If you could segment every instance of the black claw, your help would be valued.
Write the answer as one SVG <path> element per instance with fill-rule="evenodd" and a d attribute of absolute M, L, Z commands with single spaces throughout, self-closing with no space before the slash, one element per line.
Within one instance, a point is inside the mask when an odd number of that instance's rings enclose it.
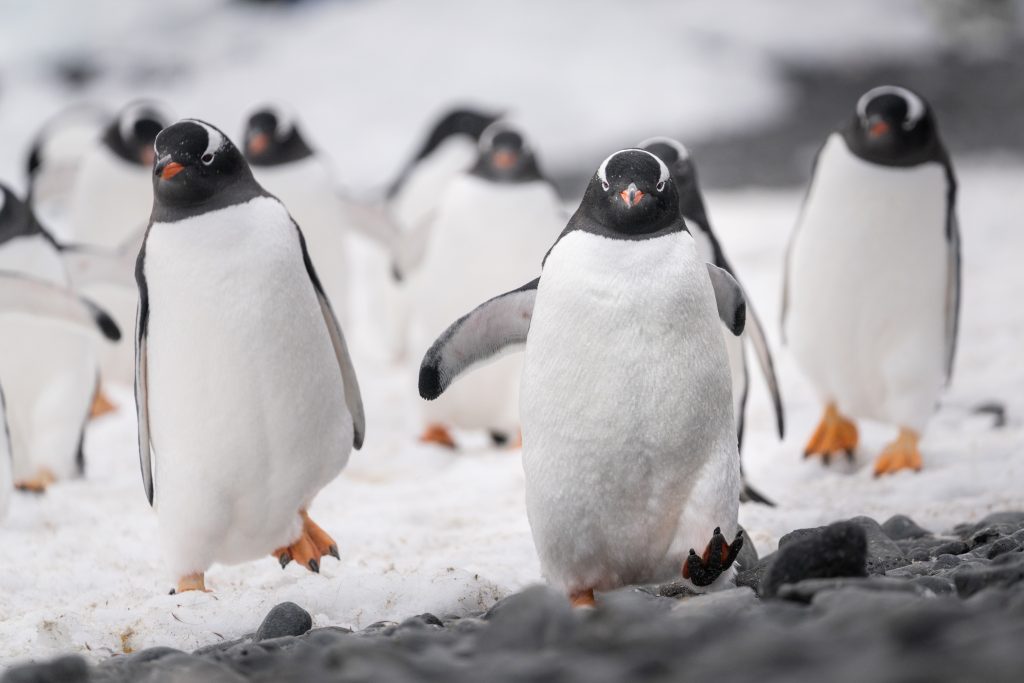
<path fill-rule="evenodd" d="M 279 558 L 280 565 L 282 569 L 285 569 L 286 567 L 292 560 L 290 553 L 285 552 L 280 555 Z"/>
<path fill-rule="evenodd" d="M 845 452 L 847 460 L 852 463 L 854 461 L 855 457 L 853 449 L 846 449 Z"/>
<path fill-rule="evenodd" d="M 328 549 L 328 553 L 336 559 L 340 560 L 340 555 L 339 550 L 336 544 L 332 544 Z"/>
<path fill-rule="evenodd" d="M 692 547 L 686 560 L 686 575 L 695 586 L 702 587 L 710 585 L 725 571 L 731 567 L 743 546 L 743 531 L 738 531 L 732 544 L 727 544 L 720 528 L 716 528 L 706 550 L 707 560 L 700 559 Z"/>
<path fill-rule="evenodd" d="M 169 595 L 174 595 L 176 594 L 176 590 L 175 588 L 171 588 L 169 592 Z"/>
<path fill-rule="evenodd" d="M 822 462 L 823 466 L 830 466 L 830 461 L 831 455 L 832 454 L 826 453 L 822 455 Z"/>
<path fill-rule="evenodd" d="M 315 573 L 319 573 L 319 565 L 316 559 L 309 559 L 308 566 L 311 571 Z"/>

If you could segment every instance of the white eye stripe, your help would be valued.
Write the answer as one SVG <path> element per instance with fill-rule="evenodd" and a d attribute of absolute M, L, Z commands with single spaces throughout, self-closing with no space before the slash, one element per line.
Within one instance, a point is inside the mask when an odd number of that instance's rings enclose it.
<path fill-rule="evenodd" d="M 195 119 L 183 119 L 200 126 L 207 132 L 208 140 L 207 146 L 202 156 L 213 155 L 225 146 L 227 139 L 221 132 L 202 121 Z"/>
<path fill-rule="evenodd" d="M 605 159 L 599 167 L 597 172 L 597 176 L 603 183 L 607 184 L 607 167 L 612 158 L 620 154 L 628 152 L 640 152 L 649 156 L 657 162 L 659 166 L 659 184 L 667 181 L 670 177 L 670 173 L 666 164 L 657 156 L 645 150 L 633 148 L 617 151 Z"/>
<path fill-rule="evenodd" d="M 158 103 L 150 101 L 138 101 L 126 106 L 119 117 L 118 130 L 122 140 L 129 140 L 134 134 L 134 126 L 144 115 L 153 118 L 162 126 L 166 126 L 172 117 Z"/>
<path fill-rule="evenodd" d="M 904 124 L 904 128 L 910 129 L 925 116 L 926 106 L 919 96 L 905 88 L 891 85 L 884 85 L 873 88 L 860 97 L 857 103 L 856 109 L 858 117 L 863 121 L 867 119 L 867 107 L 873 99 L 886 94 L 899 96 L 906 102 L 907 112 Z"/>

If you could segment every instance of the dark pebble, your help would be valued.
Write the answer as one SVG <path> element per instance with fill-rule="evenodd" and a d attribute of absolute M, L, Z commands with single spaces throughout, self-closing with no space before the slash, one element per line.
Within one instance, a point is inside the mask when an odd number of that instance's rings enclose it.
<path fill-rule="evenodd" d="M 1015 585 L 1024 580 L 1024 556 L 1019 556 L 1015 563 L 976 569 L 972 568 L 967 568 L 954 574 L 954 580 L 959 596 L 966 597 L 971 596 L 986 588 L 993 587 L 1006 587 Z"/>
<path fill-rule="evenodd" d="M 988 546 L 985 553 L 985 557 L 992 559 L 1004 554 L 1020 550 L 1020 546 L 1013 538 L 1007 537 L 1002 537 Z"/>
<path fill-rule="evenodd" d="M 312 618 L 308 612 L 293 602 L 284 602 L 272 608 L 258 628 L 254 638 L 258 641 L 286 636 L 297 636 L 305 634 L 312 628 Z"/>
<path fill-rule="evenodd" d="M 87 683 L 90 679 L 90 673 L 87 663 L 82 657 L 75 655 L 63 656 L 46 663 L 30 664 L 11 669 L 0 679 L 0 683 Z"/>
<path fill-rule="evenodd" d="M 882 530 L 891 540 L 896 541 L 919 538 L 932 535 L 931 533 L 918 525 L 910 518 L 904 515 L 895 515 L 881 525 Z"/>
<path fill-rule="evenodd" d="M 780 540 L 780 547 L 761 585 L 761 594 L 767 597 L 773 597 L 780 587 L 787 583 L 795 583 L 807 579 L 866 576 L 867 537 L 863 527 L 851 522 L 841 522 L 820 529 L 804 530 L 794 541 L 791 534 L 783 538 L 785 545 Z"/>
<path fill-rule="evenodd" d="M 954 540 L 953 541 L 949 541 L 935 548 L 933 552 L 937 556 L 948 554 L 949 555 L 962 555 L 968 552 L 971 548 L 964 541 Z"/>

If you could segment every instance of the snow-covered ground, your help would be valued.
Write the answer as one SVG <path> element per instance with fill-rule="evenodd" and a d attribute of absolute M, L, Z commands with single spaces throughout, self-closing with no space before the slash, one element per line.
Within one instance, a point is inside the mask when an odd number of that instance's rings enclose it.
<path fill-rule="evenodd" d="M 92 425 L 88 434 L 89 470 L 85 480 L 57 484 L 44 496 L 17 495 L 0 532 L 6 551 L 0 558 L 0 659 L 11 661 L 75 650 L 98 658 L 159 644 L 188 649 L 251 632 L 271 605 L 292 599 L 313 613 L 315 625 L 361 626 L 424 612 L 462 613 L 482 610 L 498 598 L 541 579 L 525 514 L 519 452 L 491 450 L 480 436 L 467 435 L 465 450 L 455 454 L 416 444 L 417 400 L 412 369 L 381 366 L 362 348 L 356 353 L 369 418 L 367 443 L 344 474 L 320 494 L 311 514 L 340 541 L 342 561 L 326 559 L 318 577 L 293 564 L 283 571 L 272 557 L 235 567 L 216 567 L 207 575 L 212 594 L 167 595 L 172 580 L 160 567 L 156 520 L 143 495 L 138 469 L 131 396 L 127 388 L 116 394 L 125 409 Z M 753 390 L 745 461 L 752 481 L 780 503 L 776 509 L 744 504 L 740 517 L 762 554 L 773 549 L 782 533 L 863 513 L 880 519 L 901 511 L 937 532 L 996 510 L 1024 507 L 1024 363 L 1020 363 L 1024 312 L 1016 303 L 1024 282 L 1019 264 L 1024 242 L 1019 217 L 1024 214 L 1024 168 L 989 160 L 962 165 L 962 221 L 965 243 L 965 308 L 956 377 L 923 443 L 926 470 L 874 480 L 868 465 L 890 434 L 883 428 L 867 428 L 856 466 L 827 468 L 801 459 L 802 445 L 819 415 L 813 397 L 784 351 L 777 351 L 790 432 L 783 444 L 774 439 L 769 404 L 759 383 Z M 714 221 L 764 320 L 776 321 L 783 249 L 801 198 L 800 192 L 712 194 L 708 200 Z M 994 430 L 990 418 L 971 415 L 971 407 L 988 400 L 1006 403 L 1008 426 Z"/>
<path fill-rule="evenodd" d="M 871 0 L 813 12 L 806 2 L 707 3 L 651 2 L 625 6 L 612 0 L 559 4 L 535 0 L 500 5 L 463 0 L 444 3 L 376 2 L 313 3 L 301 14 L 192 0 L 156 5 L 147 1 L 22 3 L 0 0 L 0 178 L 21 187 L 23 154 L 42 119 L 70 102 L 43 67 L 61 55 L 91 55 L 104 70 L 86 97 L 113 107 L 142 94 L 168 100 L 180 115 L 205 117 L 237 135 L 247 108 L 268 98 L 292 102 L 317 144 L 335 159 L 342 179 L 355 188 L 383 183 L 411 150 L 427 118 L 455 99 L 512 108 L 527 127 L 548 168 L 595 165 L 612 149 L 658 133 L 686 134 L 687 139 L 747 128 L 785 113 L 788 93 L 776 64 L 782 59 L 871 59 L 908 54 L 925 57 L 940 46 L 926 3 Z M 160 644 L 188 649 L 251 632 L 271 605 L 291 599 L 311 611 L 315 625 L 361 626 L 429 611 L 442 614 L 481 611 L 499 597 L 541 579 L 525 515 L 519 453 L 491 450 L 480 436 L 467 435 L 458 455 L 415 444 L 418 400 L 411 368 L 390 368 L 374 356 L 371 326 L 357 318 L 350 327 L 369 420 L 367 446 L 315 503 L 312 514 L 341 544 L 342 560 L 325 559 L 320 576 L 293 565 L 282 571 L 274 559 L 210 570 L 210 594 L 166 595 L 173 581 L 161 569 L 154 516 L 140 486 L 131 393 L 123 387 L 115 395 L 123 410 L 89 427 L 87 478 L 58 484 L 44 496 L 16 495 L 0 534 L 0 665 L 74 650 L 98 658 Z M 936 530 L 1001 509 L 1024 507 L 1024 365 L 1021 361 L 1024 230 L 1024 167 L 1003 159 L 971 159 L 959 164 L 965 256 L 964 318 L 956 377 L 924 441 L 926 471 L 873 480 L 868 465 L 891 434 L 867 427 L 856 468 L 801 461 L 802 446 L 819 416 L 811 393 L 778 343 L 777 324 L 769 324 L 788 410 L 789 437 L 778 443 L 762 385 L 754 378 L 745 457 L 749 477 L 780 507 L 743 506 L 740 517 L 763 555 L 787 531 L 861 513 L 880 519 L 899 511 Z M 802 197 L 797 191 L 710 194 L 712 219 L 764 321 L 777 322 L 783 249 Z M 970 409 L 989 400 L 1006 404 L 1009 424 L 999 431 Z"/>

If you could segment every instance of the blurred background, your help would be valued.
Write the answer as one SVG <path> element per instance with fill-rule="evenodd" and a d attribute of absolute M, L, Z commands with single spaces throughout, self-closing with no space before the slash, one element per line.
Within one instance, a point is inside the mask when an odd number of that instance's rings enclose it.
<path fill-rule="evenodd" d="M 657 133 L 676 136 L 693 148 L 707 187 L 782 186 L 802 183 L 824 134 L 848 113 L 859 94 L 879 82 L 897 82 L 917 88 L 933 103 L 954 158 L 981 153 L 1024 154 L 1024 130 L 1010 113 L 1024 105 L 1020 76 L 1024 62 L 1024 10 L 1016 0 L 871 0 L 823 5 L 809 0 L 738 0 L 724 4 L 673 0 L 558 2 L 453 0 L 429 3 L 394 0 L 307 0 L 303 1 L 183 0 L 164 4 L 139 0 L 54 0 L 38 3 L 1 0 L 0 9 L 0 177 L 23 190 L 25 153 L 42 121 L 68 104 L 88 101 L 114 110 L 129 99 L 145 95 L 169 102 L 177 115 L 207 118 L 237 138 L 248 109 L 270 98 L 294 105 L 312 143 L 333 158 L 342 181 L 362 189 L 384 185 L 414 149 L 431 119 L 456 102 L 510 111 L 532 135 L 545 168 L 568 197 L 575 196 L 606 153 Z"/>

